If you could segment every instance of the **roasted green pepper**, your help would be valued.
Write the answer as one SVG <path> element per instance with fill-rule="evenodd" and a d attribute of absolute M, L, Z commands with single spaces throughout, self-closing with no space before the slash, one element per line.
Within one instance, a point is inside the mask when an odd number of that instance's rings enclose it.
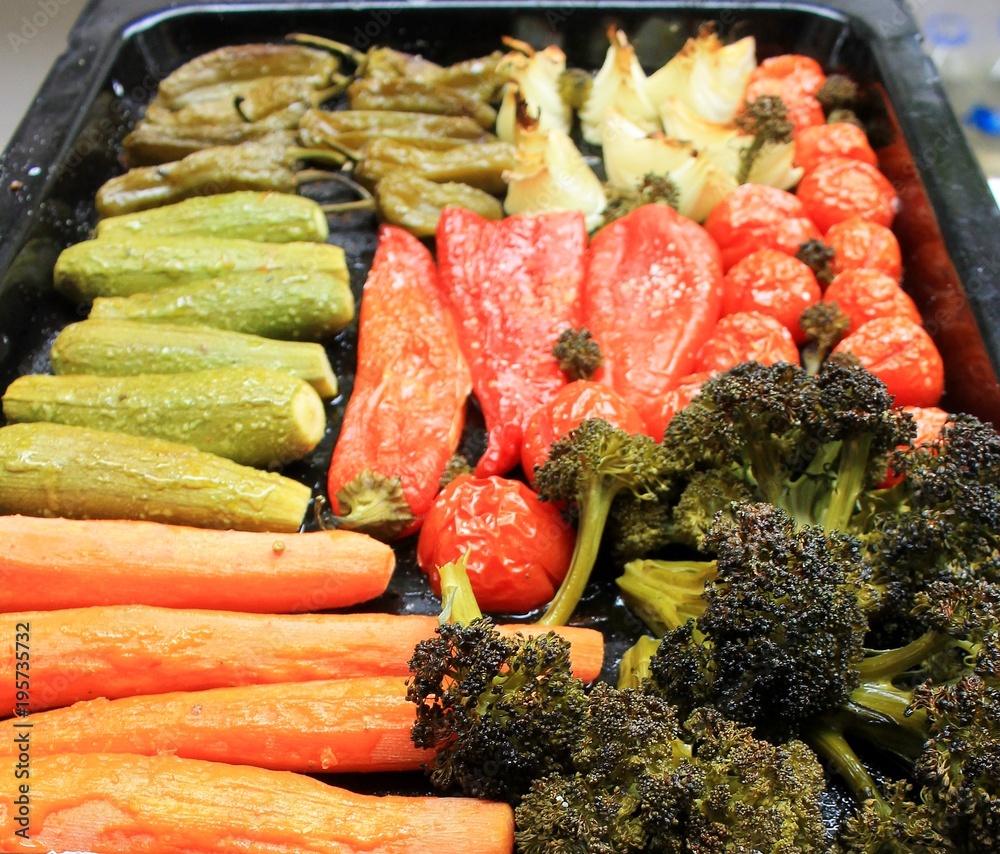
<path fill-rule="evenodd" d="M 317 89 L 327 86 L 339 67 L 339 59 L 328 51 L 292 44 L 247 44 L 221 48 L 198 56 L 174 71 L 159 84 L 156 103 L 169 110 L 178 110 L 191 103 L 239 94 L 239 84 L 268 77 L 288 76 L 305 78 Z"/>
<path fill-rule="evenodd" d="M 467 184 L 489 193 L 499 194 L 505 191 L 503 173 L 515 167 L 515 149 L 511 144 L 500 142 L 472 143 L 443 151 L 428 151 L 418 145 L 387 139 L 380 139 L 367 144 L 362 153 L 362 158 L 355 167 L 354 176 L 363 184 L 373 186 L 390 174 L 404 169 L 425 179 L 437 182 L 455 181 Z"/>
<path fill-rule="evenodd" d="M 196 196 L 252 190 L 294 193 L 300 184 L 294 168 L 304 155 L 337 162 L 343 159 L 334 153 L 326 151 L 310 151 L 261 143 L 245 143 L 237 146 L 222 146 L 194 152 L 181 160 L 153 167 L 138 167 L 106 182 L 99 190 L 96 197 L 97 212 L 101 218 L 134 213 Z"/>
<path fill-rule="evenodd" d="M 334 111 L 310 109 L 303 116 L 299 124 L 299 134 L 304 145 L 317 148 L 328 147 L 338 150 L 358 151 L 367 143 L 375 139 L 384 138 L 416 143 L 427 149 L 445 149 L 473 142 L 487 141 L 492 138 L 474 119 L 458 116 L 438 116 L 425 113 L 375 110 L 350 110 Z"/>
<path fill-rule="evenodd" d="M 384 221 L 401 227 L 418 237 L 434 236 L 442 211 L 447 207 L 458 207 L 476 212 L 485 219 L 499 220 L 504 217 L 502 205 L 494 196 L 466 184 L 453 182 L 438 183 L 404 171 L 394 171 L 377 183 L 376 192 L 379 213 Z"/>
<path fill-rule="evenodd" d="M 407 111 L 449 116 L 469 116 L 486 129 L 492 129 L 496 121 L 496 112 L 488 103 L 447 87 L 405 78 L 396 78 L 384 80 L 376 78 L 362 78 L 351 83 L 347 90 L 351 109 Z"/>
<path fill-rule="evenodd" d="M 132 167 L 151 166 L 179 160 L 195 152 L 214 147 L 233 146 L 248 142 L 271 145 L 278 147 L 294 147 L 298 142 L 296 131 L 278 128 L 272 118 L 256 122 L 237 122 L 183 126 L 161 125 L 141 121 L 132 132 L 125 137 L 123 144 L 128 165 Z"/>

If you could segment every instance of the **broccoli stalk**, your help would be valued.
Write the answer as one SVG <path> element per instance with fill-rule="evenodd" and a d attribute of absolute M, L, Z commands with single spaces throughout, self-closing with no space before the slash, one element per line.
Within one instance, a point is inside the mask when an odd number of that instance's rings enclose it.
<path fill-rule="evenodd" d="M 704 597 L 706 584 L 717 576 L 717 561 L 681 560 L 668 561 L 647 559 L 631 561 L 625 565 L 623 574 L 616 580 L 626 603 L 651 631 L 661 636 L 704 614 L 706 603 Z"/>
<path fill-rule="evenodd" d="M 842 312 L 837 304 L 832 302 L 818 302 L 807 308 L 800 315 L 799 322 L 807 338 L 802 354 L 803 366 L 808 374 L 816 375 L 829 354 L 850 328 L 850 319 Z"/>
<path fill-rule="evenodd" d="M 553 444 L 548 459 L 536 472 L 536 484 L 540 499 L 552 501 L 575 501 L 579 509 L 579 528 L 568 572 L 539 623 L 547 625 L 563 625 L 569 620 L 584 592 L 597 558 L 602 536 L 613 500 L 621 493 L 627 491 L 640 498 L 654 499 L 653 490 L 662 478 L 659 448 L 649 436 L 628 433 L 600 419 L 588 419 Z"/>
<path fill-rule="evenodd" d="M 794 127 L 787 117 L 787 109 L 783 101 L 777 96 L 763 95 L 750 102 L 746 102 L 743 111 L 734 119 L 740 133 L 753 136 L 752 143 L 740 150 L 740 165 L 736 175 L 737 184 L 743 184 L 747 182 L 755 162 L 766 144 L 782 144 L 791 142 Z"/>

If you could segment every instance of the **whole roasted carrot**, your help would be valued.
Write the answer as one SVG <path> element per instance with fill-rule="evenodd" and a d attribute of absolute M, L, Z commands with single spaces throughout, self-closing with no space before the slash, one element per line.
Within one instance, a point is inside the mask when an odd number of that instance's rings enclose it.
<path fill-rule="evenodd" d="M 683 377 L 693 371 L 695 354 L 711 333 L 719 317 L 722 294 L 722 270 L 718 247 L 703 228 L 665 205 L 646 205 L 602 228 L 592 240 L 583 299 L 583 323 L 600 346 L 604 361 L 594 378 L 611 386 L 636 408 L 654 439 L 661 420 L 659 413 L 660 397 Z"/>
<path fill-rule="evenodd" d="M 530 415 L 564 386 L 568 379 L 551 352 L 562 331 L 579 326 L 579 295 L 583 277 L 587 234 L 583 215 L 575 211 L 509 217 L 495 223 L 458 207 L 444 210 L 436 234 L 440 282 L 456 313 L 462 333 L 462 348 L 472 370 L 474 392 L 483 412 L 488 435 L 487 449 L 475 468 L 476 476 L 504 475 L 520 461 L 522 433 Z"/>
<path fill-rule="evenodd" d="M 137 604 L 272 613 L 312 611 L 351 606 L 375 598 L 385 592 L 396 562 L 391 548 L 365 535 L 344 531 L 280 534 L 214 530 L 142 521 L 49 518 L 0 515 L 0 611 L 72 608 L 100 605 Z"/>
<path fill-rule="evenodd" d="M 466 403 L 471 390 L 471 376 L 460 347 L 456 327 L 439 289 L 433 258 L 427 248 L 405 230 L 382 225 L 371 271 L 364 287 L 360 311 L 357 374 L 333 454 L 328 477 L 328 493 L 335 512 L 349 515 L 340 522 L 388 540 L 414 532 L 419 526 L 437 493 L 447 462 L 455 453 L 464 425 Z M 401 493 L 395 507 L 387 498 L 385 480 L 398 478 Z"/>
<path fill-rule="evenodd" d="M 8 613 L 0 625 L 0 717 L 53 708 L 96 697 L 110 698 L 265 683 L 294 682 L 366 676 L 407 676 L 408 662 L 417 643 L 434 635 L 436 617 L 374 613 L 273 615 L 131 606 L 99 606 L 89 608 Z M 601 670 L 604 638 L 598 631 L 580 628 L 559 628 L 559 633 L 573 644 L 574 673 L 586 682 L 595 679 Z M 16 689 L 17 649 L 28 649 L 31 673 L 21 694 Z M 505 632 L 545 633 L 549 627 L 527 625 L 504 627 Z"/>
<path fill-rule="evenodd" d="M 6 852 L 91 851 L 106 854 L 216 854 L 239 851 L 243 854 L 434 854 L 459 851 L 469 854 L 510 854 L 513 849 L 513 816 L 510 806 L 473 799 L 358 795 L 303 775 L 168 756 L 143 757 L 124 754 L 69 754 L 32 758 L 28 800 L 31 805 L 19 813 L 15 758 L 0 761 L 0 775 L 14 784 L 0 787 L 0 849 Z"/>
<path fill-rule="evenodd" d="M 30 727 L 30 753 L 32 757 L 64 753 L 128 753 L 146 756 L 167 753 L 183 757 L 299 772 L 353 772 L 417 770 L 430 759 L 431 752 L 414 747 L 409 734 L 415 718 L 415 706 L 406 699 L 406 677 L 358 677 L 352 679 L 270 684 L 121 698 L 116 700 L 96 699 L 0 722 L 0 757 L 19 754 L 17 736 Z"/>

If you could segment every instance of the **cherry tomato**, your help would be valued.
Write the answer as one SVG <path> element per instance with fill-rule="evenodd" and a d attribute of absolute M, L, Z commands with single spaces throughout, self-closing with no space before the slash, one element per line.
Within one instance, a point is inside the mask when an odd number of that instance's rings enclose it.
<path fill-rule="evenodd" d="M 722 311 L 723 316 L 738 312 L 757 311 L 773 317 L 789 330 L 797 343 L 802 343 L 807 339 L 797 320 L 804 309 L 820 300 L 822 293 L 814 273 L 808 265 L 794 257 L 773 249 L 761 249 L 740 260 L 724 275 Z"/>
<path fill-rule="evenodd" d="M 651 421 L 647 426 L 656 440 L 661 441 L 668 426 L 673 417 L 690 403 L 699 393 L 705 382 L 716 374 L 712 371 L 704 371 L 685 376 L 672 388 L 661 397 L 659 410 L 655 421 Z"/>
<path fill-rule="evenodd" d="M 850 320 L 849 334 L 868 321 L 880 317 L 902 316 L 918 324 L 922 321 L 914 301 L 904 292 L 895 279 L 878 270 L 870 269 L 853 269 L 836 275 L 824 294 L 824 302 L 835 302 Z"/>
<path fill-rule="evenodd" d="M 904 406 L 903 410 L 911 415 L 915 423 L 916 429 L 916 435 L 912 443 L 914 447 L 921 447 L 935 441 L 940 435 L 943 428 L 950 417 L 949 413 L 937 407 L 924 407 Z M 889 488 L 902 480 L 902 476 L 889 468 L 883 481 L 878 484 L 879 488 Z"/>
<path fill-rule="evenodd" d="M 483 612 L 524 613 L 548 603 L 567 572 L 575 543 L 575 531 L 552 504 L 541 501 L 525 483 L 496 476 L 481 478 L 461 474 L 442 491 L 432 506 L 420 531 L 417 548 L 417 563 L 428 576 L 433 591 L 440 596 L 439 567 L 470 551 L 467 567 L 470 582 Z"/>
<path fill-rule="evenodd" d="M 887 227 L 856 216 L 832 226 L 825 235 L 824 241 L 835 253 L 829 267 L 835 275 L 848 269 L 865 268 L 875 268 L 899 281 L 902 275 L 902 263 L 900 246 L 893 232 Z"/>
<path fill-rule="evenodd" d="M 767 365 L 785 362 L 796 365 L 800 364 L 799 352 L 789 330 L 772 317 L 759 312 L 739 312 L 720 319 L 711 338 L 702 346 L 696 357 L 696 371 L 724 371 L 744 362 L 756 362 Z"/>
<path fill-rule="evenodd" d="M 834 349 L 833 353 L 849 353 L 854 355 L 864 367 L 880 379 L 894 397 L 896 406 L 937 406 L 944 389 L 944 367 L 942 358 L 929 334 L 917 323 L 905 317 L 893 316 L 870 320 L 840 342 Z"/>
<path fill-rule="evenodd" d="M 784 103 L 796 133 L 807 127 L 823 124 L 826 120 L 821 104 L 814 96 L 827 79 L 818 62 L 809 57 L 795 54 L 785 54 L 763 60 L 751 74 L 748 83 L 745 99 L 750 102 L 763 95 L 779 96 Z"/>
<path fill-rule="evenodd" d="M 868 163 L 873 166 L 878 166 L 877 157 L 863 129 L 850 122 L 836 122 L 804 128 L 795 135 L 795 164 L 808 172 L 821 163 L 835 157 L 843 157 Z"/>
<path fill-rule="evenodd" d="M 836 157 L 824 161 L 803 176 L 795 193 L 803 204 L 807 214 L 821 231 L 825 232 L 838 223 L 857 216 L 887 227 L 891 226 L 899 205 L 899 199 L 891 183 L 876 167 L 864 162 L 841 157 Z"/>
<path fill-rule="evenodd" d="M 602 419 L 630 433 L 639 433 L 645 431 L 645 425 L 635 408 L 613 389 L 600 383 L 579 379 L 569 384 L 559 391 L 551 400 L 534 411 L 525 428 L 521 453 L 522 468 L 529 480 L 533 481 L 535 468 L 547 460 L 552 443 L 568 433 L 583 421 L 589 419 Z"/>
<path fill-rule="evenodd" d="M 743 184 L 716 206 L 704 223 L 704 227 L 717 243 L 721 251 L 724 269 L 728 269 L 742 258 L 762 248 L 771 248 L 793 256 L 801 244 L 811 239 L 821 239 L 822 234 L 809 218 L 801 201 L 793 194 L 770 186 L 754 184 Z"/>

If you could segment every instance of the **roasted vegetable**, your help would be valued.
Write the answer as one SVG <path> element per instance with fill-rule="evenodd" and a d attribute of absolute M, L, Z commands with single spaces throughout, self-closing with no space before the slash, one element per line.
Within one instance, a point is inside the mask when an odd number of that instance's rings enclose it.
<path fill-rule="evenodd" d="M 44 421 L 145 436 L 187 444 L 249 466 L 274 467 L 299 459 L 314 449 L 323 436 L 327 421 L 320 396 L 308 383 L 289 374 L 266 368 L 232 368 L 181 373 L 107 377 L 77 374 L 53 376 L 39 374 L 22 376 L 9 386 L 3 397 L 3 412 L 9 423 Z"/>
<path fill-rule="evenodd" d="M 344 110 L 332 111 L 313 109 L 305 114 L 299 124 L 299 133 L 304 145 L 317 148 L 329 147 L 336 151 L 360 151 L 366 143 L 382 138 L 414 143 L 428 149 L 437 148 L 443 149 L 474 142 L 488 141 L 489 136 L 477 122 L 467 117 L 433 115 L 426 113 L 380 110 Z"/>
<path fill-rule="evenodd" d="M 346 277 L 347 272 L 343 249 L 326 244 L 308 243 L 264 243 L 246 240 L 200 237 L 136 237 L 126 242 L 100 239 L 81 242 L 65 249 L 56 261 L 53 283 L 59 292 L 71 299 L 88 300 L 103 296 L 124 296 L 244 272 L 304 270 L 323 271 Z"/>
<path fill-rule="evenodd" d="M 81 427 L 47 423 L 22 423 L 0 427 L 0 512 L 40 516 L 53 515 L 74 518 L 113 518 L 157 521 L 185 525 L 253 531 L 292 532 L 299 531 L 312 495 L 309 487 L 275 473 L 257 470 L 184 444 Z"/>
<path fill-rule="evenodd" d="M 337 394 L 337 381 L 324 348 L 316 343 L 279 341 L 241 333 L 201 326 L 183 326 L 122 320 L 98 320 L 94 319 L 68 325 L 59 333 L 51 348 L 52 367 L 55 374 L 92 374 L 110 376 L 162 373 L 180 373 L 235 366 L 264 366 L 291 374 L 310 383 L 324 399 Z"/>
<path fill-rule="evenodd" d="M 152 293 L 139 293 L 121 297 L 98 297 L 94 302 L 88 318 L 101 320 L 112 319 L 183 325 L 202 325 L 278 339 L 316 341 L 327 339 L 348 325 L 354 318 L 354 299 L 345 275 L 321 271 L 293 270 L 251 271 L 162 288 Z"/>

